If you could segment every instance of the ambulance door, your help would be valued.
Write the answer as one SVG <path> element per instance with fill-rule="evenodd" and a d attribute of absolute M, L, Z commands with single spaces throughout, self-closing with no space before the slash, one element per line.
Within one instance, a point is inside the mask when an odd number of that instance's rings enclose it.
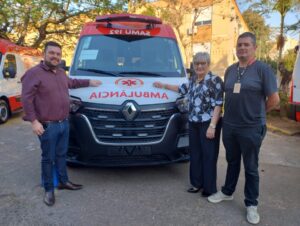
<path fill-rule="evenodd" d="M 297 57 L 295 62 L 293 74 L 293 94 L 292 101 L 299 104 L 300 102 L 300 51 L 298 51 Z"/>
<path fill-rule="evenodd" d="M 2 95 L 7 97 L 9 101 L 9 104 L 11 112 L 14 112 L 21 109 L 22 108 L 21 103 L 21 87 L 20 76 L 18 76 L 18 73 L 20 73 L 20 68 L 17 67 L 19 66 L 18 59 L 18 55 L 13 53 L 8 53 L 3 56 L 2 63 L 2 67 L 0 83 L 1 91 Z"/>

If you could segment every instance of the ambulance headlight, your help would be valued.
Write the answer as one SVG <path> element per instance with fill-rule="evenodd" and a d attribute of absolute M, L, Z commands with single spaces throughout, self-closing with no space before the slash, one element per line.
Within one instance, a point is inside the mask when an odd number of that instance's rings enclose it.
<path fill-rule="evenodd" d="M 181 113 L 187 113 L 188 111 L 188 98 L 186 97 L 181 97 L 176 100 L 176 105 L 178 109 L 180 112 Z"/>
<path fill-rule="evenodd" d="M 77 112 L 82 106 L 82 102 L 81 102 L 80 98 L 77 98 L 73 96 L 70 96 L 70 113 L 74 113 L 73 114 Z"/>

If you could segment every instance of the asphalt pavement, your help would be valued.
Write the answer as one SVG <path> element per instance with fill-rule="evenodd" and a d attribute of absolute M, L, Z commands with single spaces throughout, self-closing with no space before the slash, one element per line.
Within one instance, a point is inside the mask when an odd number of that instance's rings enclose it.
<path fill-rule="evenodd" d="M 16 115 L 9 122 L 0 126 L 0 225 L 123 225 L 137 226 L 144 225 L 231 225 L 236 226 L 249 225 L 244 218 L 246 213 L 243 201 L 244 174 L 242 170 L 233 201 L 229 201 L 218 204 L 212 204 L 198 194 L 190 194 L 185 191 L 189 185 L 188 177 L 189 163 L 184 163 L 154 167 L 106 168 L 69 168 L 69 174 L 72 181 L 84 184 L 84 189 L 77 191 L 56 191 L 56 206 L 48 207 L 42 202 L 43 190 L 40 186 L 40 150 L 37 138 L 33 135 L 29 124 L 21 120 L 20 115 Z M 279 226 L 286 225 L 300 225 L 300 135 L 289 136 L 279 133 L 268 132 L 261 149 L 260 158 L 260 188 L 259 211 L 261 215 L 261 225 Z M 225 152 L 222 145 L 218 165 L 218 188 L 224 183 L 226 168 Z"/>

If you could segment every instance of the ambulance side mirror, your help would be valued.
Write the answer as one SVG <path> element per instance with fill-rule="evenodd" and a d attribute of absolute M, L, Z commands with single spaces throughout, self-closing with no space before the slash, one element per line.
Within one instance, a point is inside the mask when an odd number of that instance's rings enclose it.
<path fill-rule="evenodd" d="M 65 60 L 61 60 L 61 62 L 59 66 L 67 72 L 67 70 L 68 72 L 70 67 L 68 66 L 66 66 L 66 61 Z"/>
<path fill-rule="evenodd" d="M 188 68 L 186 68 L 186 71 L 189 75 L 192 71 L 192 69 Z"/>
<path fill-rule="evenodd" d="M 187 73 L 189 77 L 193 74 L 194 68 L 193 70 L 193 65 L 194 64 L 190 63 L 190 68 L 186 68 L 186 73 Z"/>

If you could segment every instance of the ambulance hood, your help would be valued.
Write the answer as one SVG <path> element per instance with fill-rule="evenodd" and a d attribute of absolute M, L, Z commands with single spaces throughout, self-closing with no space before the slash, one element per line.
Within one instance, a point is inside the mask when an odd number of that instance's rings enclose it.
<path fill-rule="evenodd" d="M 121 105 L 124 101 L 129 100 L 133 100 L 140 105 L 157 104 L 173 102 L 180 96 L 178 92 L 171 91 L 164 89 L 154 88 L 153 83 L 157 81 L 164 83 L 175 85 L 180 85 L 187 82 L 187 78 L 183 77 L 102 77 L 72 76 L 72 78 L 81 79 L 92 79 L 99 80 L 103 83 L 98 87 L 91 87 L 75 89 L 70 89 L 70 95 L 81 99 L 81 101 L 91 103 L 104 104 Z"/>

